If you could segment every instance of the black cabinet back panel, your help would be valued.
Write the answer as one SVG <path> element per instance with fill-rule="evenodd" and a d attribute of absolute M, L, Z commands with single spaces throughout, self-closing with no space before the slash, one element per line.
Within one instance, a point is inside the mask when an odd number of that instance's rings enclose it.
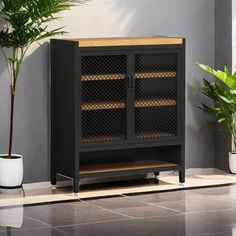
<path fill-rule="evenodd" d="M 172 136 L 176 136 L 177 134 L 177 111 L 176 106 L 164 106 L 166 107 L 148 108 L 136 109 L 135 116 L 136 114 L 135 127 L 136 135 L 144 133 L 150 133 L 150 138 L 154 135 L 159 133 L 160 137 Z M 139 138 L 148 138 L 144 136 L 142 137 Z"/>
<path fill-rule="evenodd" d="M 82 61 L 82 66 L 81 71 L 82 69 L 82 75 L 91 75 L 95 77 L 100 74 L 122 73 L 126 73 L 127 60 L 126 55 L 104 55 L 100 56 L 83 56 Z"/>
<path fill-rule="evenodd" d="M 135 56 L 135 71 L 138 72 L 142 72 L 153 71 L 151 72 L 160 71 L 176 71 L 177 69 L 177 55 L 174 53 L 158 53 L 158 52 L 154 54 L 152 52 L 149 54 L 139 54 Z"/>
<path fill-rule="evenodd" d="M 118 109 L 114 110 L 100 110 L 83 112 L 82 119 L 82 141 L 85 142 L 94 142 L 109 141 L 125 139 L 126 137 L 126 111 L 123 109 Z M 105 136 L 111 136 L 109 137 L 103 137 Z"/>
<path fill-rule="evenodd" d="M 152 99 L 162 98 L 171 99 L 177 99 L 177 79 L 175 78 L 150 78 L 148 79 L 136 79 L 135 84 L 136 91 L 135 96 L 136 94 L 136 99 L 143 99 L 147 98 Z"/>

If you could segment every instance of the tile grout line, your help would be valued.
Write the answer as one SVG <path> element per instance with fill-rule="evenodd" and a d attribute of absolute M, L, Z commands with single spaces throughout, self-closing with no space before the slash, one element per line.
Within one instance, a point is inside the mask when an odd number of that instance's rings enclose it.
<path fill-rule="evenodd" d="M 173 211 L 179 214 L 184 214 L 182 213 L 184 212 L 180 211 L 170 208 L 162 206 L 152 203 L 146 202 L 147 201 L 142 201 L 135 199 L 135 200 L 136 201 L 142 203 L 144 203 L 151 206 L 155 206 L 160 208 L 168 210 Z M 129 199 L 130 199 L 134 200 L 133 198 L 125 195 L 122 195 L 125 197 Z"/>
<path fill-rule="evenodd" d="M 108 223 L 113 222 L 127 221 L 134 220 L 132 219 L 112 219 L 114 220 L 109 220 L 99 221 L 89 222 L 83 223 L 73 224 L 58 226 L 53 226 L 51 227 L 56 229 L 59 228 L 71 227 L 76 226 L 80 226 L 94 224 Z"/>
<path fill-rule="evenodd" d="M 102 207 L 94 204 L 89 203 L 85 201 L 82 200 L 80 201 L 88 205 L 97 207 L 98 208 L 109 212 L 124 216 L 129 218 L 130 219 L 134 219 L 135 217 L 130 216 L 123 213 L 118 212 L 108 209 Z"/>
<path fill-rule="evenodd" d="M 51 227 L 53 226 L 49 224 L 38 219 L 28 216 L 23 216 L 26 218 L 30 219 L 39 223 L 44 224 L 49 227 Z"/>
<path fill-rule="evenodd" d="M 101 221 L 96 221 L 84 223 L 72 224 L 65 225 L 59 226 L 54 226 L 39 220 L 28 216 L 25 216 L 25 218 L 28 218 L 37 222 L 47 225 L 48 227 L 44 227 L 46 228 L 54 228 L 54 229 L 62 227 L 67 227 L 79 225 L 97 224 L 102 223 L 111 222 L 122 221 L 131 220 L 129 219 L 116 219 L 105 221 L 107 220 Z M 38 229 L 43 228 L 45 228 L 43 227 L 37 227 Z M 88 203 L 87 205 L 89 205 Z M 100 208 L 99 206 L 98 208 Z M 106 210 L 105 208 L 104 210 Z M 34 229 L 33 227 L 32 229 Z"/>

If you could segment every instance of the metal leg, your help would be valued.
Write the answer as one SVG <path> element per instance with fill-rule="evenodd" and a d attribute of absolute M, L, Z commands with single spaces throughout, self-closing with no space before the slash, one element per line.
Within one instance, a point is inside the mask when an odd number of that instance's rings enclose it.
<path fill-rule="evenodd" d="M 184 170 L 180 170 L 179 173 L 179 178 L 180 186 L 183 187 L 185 182 L 185 171 Z"/>
<path fill-rule="evenodd" d="M 154 177 L 156 181 L 159 181 L 159 176 L 160 172 L 159 171 L 155 171 L 157 172 L 154 172 Z"/>
<path fill-rule="evenodd" d="M 74 194 L 78 195 L 77 194 L 79 193 L 80 189 L 80 178 L 79 176 L 80 172 L 79 167 L 79 163 L 80 153 L 78 152 L 76 152 L 75 159 L 74 174 L 74 181 L 73 179 L 74 183 L 73 181 Z"/>
<path fill-rule="evenodd" d="M 56 173 L 51 173 L 51 181 L 52 189 L 56 189 L 57 177 Z"/>
<path fill-rule="evenodd" d="M 72 181 L 74 181 L 73 184 L 74 192 L 75 194 L 79 193 L 80 189 L 79 183 L 79 179 L 78 176 L 75 176 L 74 180 Z"/>

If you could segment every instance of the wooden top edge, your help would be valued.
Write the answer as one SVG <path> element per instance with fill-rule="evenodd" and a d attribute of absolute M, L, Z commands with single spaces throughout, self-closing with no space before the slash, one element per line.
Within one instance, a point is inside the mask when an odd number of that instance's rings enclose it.
<path fill-rule="evenodd" d="M 143 45 L 179 45 L 183 44 L 183 39 L 181 38 L 163 37 L 157 36 L 153 36 L 155 37 L 123 37 L 103 38 L 79 38 L 69 39 L 67 40 L 78 42 L 78 47 L 93 47 L 112 46 L 133 46 L 138 45 L 136 46 Z"/>

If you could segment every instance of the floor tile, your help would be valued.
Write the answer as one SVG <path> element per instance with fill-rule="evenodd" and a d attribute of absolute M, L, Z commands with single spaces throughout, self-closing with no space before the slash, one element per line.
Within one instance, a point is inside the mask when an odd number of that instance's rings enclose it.
<path fill-rule="evenodd" d="M 133 200 L 140 201 L 150 203 L 163 202 L 167 202 L 183 200 L 185 199 L 186 191 L 171 191 L 169 192 L 155 193 L 135 195 L 133 196 L 128 196 Z"/>
<path fill-rule="evenodd" d="M 91 200 L 85 201 L 87 203 L 96 206 L 102 207 L 108 209 L 113 209 L 126 208 L 130 208 L 142 206 L 146 206 L 148 204 L 142 203 L 141 203 L 138 201 L 132 199 L 128 197 L 124 197 L 120 196 L 122 197 L 107 198 L 95 200 Z"/>
<path fill-rule="evenodd" d="M 25 210 L 25 215 L 30 217 L 41 221 L 53 226 L 69 225 L 85 223 L 90 223 L 102 221 L 106 221 L 116 219 L 124 219 L 129 218 L 122 215 L 89 205 L 85 203 L 81 203 L 74 204 L 72 203 L 56 204 L 40 206 L 28 207 Z"/>
<path fill-rule="evenodd" d="M 127 197 L 122 197 L 124 198 L 113 198 L 107 199 L 95 200 L 87 201 L 87 203 L 101 207 L 105 209 L 107 209 L 132 217 L 147 217 L 160 216 L 164 216 L 175 215 L 181 213 L 174 210 L 166 209 L 162 207 L 154 206 L 143 202 L 137 201 L 131 198 Z"/>
<path fill-rule="evenodd" d="M 101 236 L 99 235 L 108 236 L 112 235 L 114 236 L 118 235 L 127 236 L 133 235 L 138 236 L 162 235 L 165 236 L 181 236 L 186 235 L 186 236 L 209 235 L 218 235 L 227 236 L 232 230 L 232 226 L 230 223 L 226 224 L 220 224 L 211 217 L 207 220 L 199 214 L 189 214 L 185 215 L 178 215 L 167 217 L 159 217 L 139 219 L 133 219 L 122 221 L 104 222 L 96 224 L 77 225 L 68 227 L 60 227 L 61 231 L 68 235 L 75 236 Z"/>
<path fill-rule="evenodd" d="M 129 236 L 133 235 L 138 236 L 145 236 L 156 235 L 167 236 L 174 235 L 179 236 L 183 235 L 179 227 L 182 227 L 179 225 L 174 225 L 177 227 L 164 227 L 156 220 L 151 221 L 144 219 L 140 220 L 136 219 L 121 221 L 110 222 L 97 224 L 81 225 L 76 226 L 72 227 L 63 227 L 62 229 L 65 234 L 72 236 L 112 236 Z"/>
<path fill-rule="evenodd" d="M 204 198 L 192 195 L 188 196 L 185 196 L 184 200 L 164 202 L 157 202 L 155 203 L 156 205 L 183 212 L 207 211 L 212 210 L 234 209 L 234 201 L 233 199 L 229 199 L 217 198 L 218 197 L 212 198 L 213 197 L 209 198 L 206 197 Z"/>

